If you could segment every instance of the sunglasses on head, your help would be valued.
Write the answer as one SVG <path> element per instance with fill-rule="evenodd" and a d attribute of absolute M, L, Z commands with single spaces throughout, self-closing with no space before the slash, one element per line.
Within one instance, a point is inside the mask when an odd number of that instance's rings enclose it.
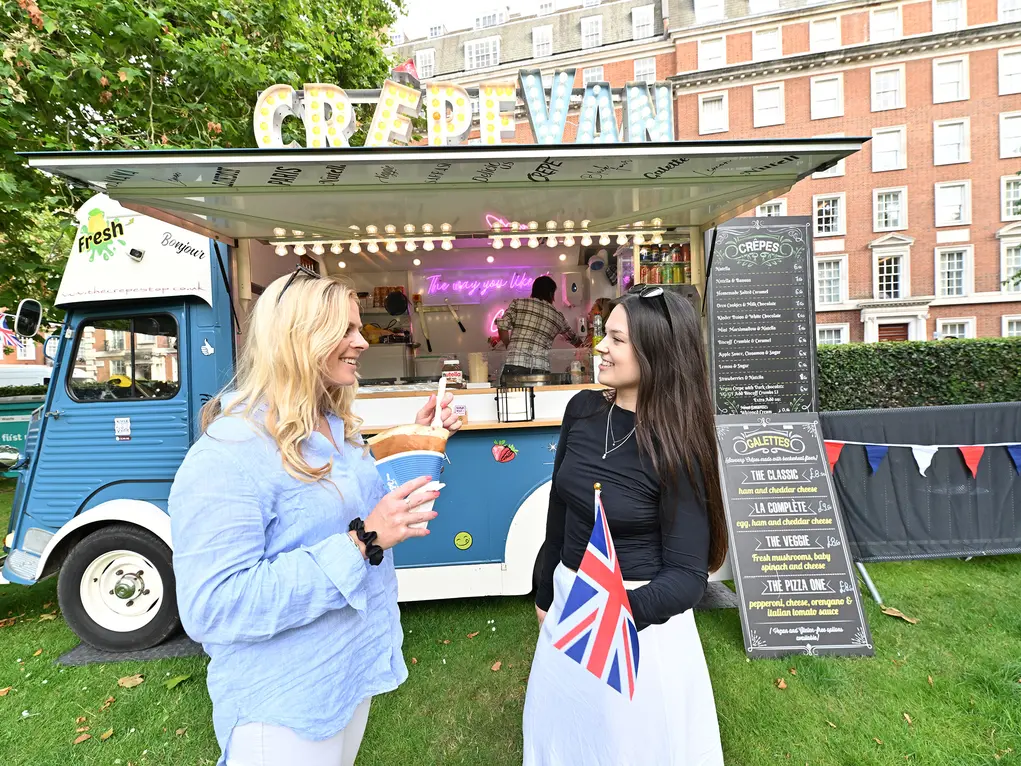
<path fill-rule="evenodd" d="M 276 305 L 279 305 L 284 294 L 294 282 L 298 276 L 304 276 L 315 279 L 319 279 L 320 275 L 311 269 L 301 265 L 298 265 L 278 295 L 276 301 Z"/>
<path fill-rule="evenodd" d="M 641 299 L 660 299 L 656 302 L 661 308 L 672 334 L 673 327 L 668 306 L 665 297 L 665 292 L 663 287 L 658 285 L 637 284 L 628 290 L 628 294 L 636 295 Z"/>

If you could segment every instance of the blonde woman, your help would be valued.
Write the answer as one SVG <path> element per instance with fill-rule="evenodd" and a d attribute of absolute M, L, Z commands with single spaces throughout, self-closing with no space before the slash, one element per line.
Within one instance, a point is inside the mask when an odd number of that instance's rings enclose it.
<path fill-rule="evenodd" d="M 207 683 L 213 706 L 213 723 L 225 766 L 349 766 L 355 762 L 373 696 L 396 688 L 406 678 L 392 546 L 429 532 L 410 525 L 436 517 L 434 512 L 415 511 L 418 505 L 437 496 L 435 492 L 408 496 L 429 481 L 423 477 L 387 494 L 359 433 L 360 420 L 353 414 L 358 358 L 365 348 L 356 296 L 347 283 L 299 270 L 272 283 L 255 305 L 234 391 L 212 400 L 203 411 L 204 433 L 190 450 L 176 477 L 169 499 L 178 600 L 183 626 L 210 656 Z M 451 432 L 459 427 L 447 396 L 442 405 L 442 422 Z M 415 420 L 428 425 L 436 409 L 432 396 Z"/>

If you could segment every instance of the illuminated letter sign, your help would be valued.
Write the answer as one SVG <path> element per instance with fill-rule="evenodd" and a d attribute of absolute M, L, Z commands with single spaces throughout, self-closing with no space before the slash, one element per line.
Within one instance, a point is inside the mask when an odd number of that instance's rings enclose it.
<path fill-rule="evenodd" d="M 367 136 L 365 144 L 368 147 L 380 147 L 392 145 L 396 142 L 407 144 L 411 137 L 411 118 L 417 116 L 422 96 L 419 90 L 387 80 L 384 84 Z"/>
<path fill-rule="evenodd" d="M 467 92 L 463 87 L 448 83 L 432 83 L 428 85 L 426 106 L 428 142 L 430 146 L 453 145 L 462 143 L 469 133 L 471 126 L 471 103 Z"/>
<path fill-rule="evenodd" d="M 558 144 L 562 142 L 567 118 L 576 69 L 568 69 L 555 72 L 550 89 L 550 100 L 547 106 L 544 88 L 540 71 L 536 70 L 521 70 L 519 77 L 526 114 L 537 142 L 541 144 Z"/>
<path fill-rule="evenodd" d="M 670 85 L 666 83 L 658 83 L 653 86 L 655 93 L 655 105 L 651 96 L 648 84 L 644 82 L 632 82 L 627 84 L 625 91 L 623 115 L 624 133 L 624 141 L 632 143 L 651 141 L 670 141 L 674 139 L 673 112 Z"/>

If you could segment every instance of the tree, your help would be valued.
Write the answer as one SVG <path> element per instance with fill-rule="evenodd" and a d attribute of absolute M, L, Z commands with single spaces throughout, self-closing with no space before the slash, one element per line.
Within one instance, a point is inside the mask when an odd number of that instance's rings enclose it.
<path fill-rule="evenodd" d="M 400 9 L 401 0 L 270 0 L 252 4 L 239 0 L 175 0 L 171 5 L 153 0 L 51 0 L 0 0 L 0 222 L 0 306 L 13 306 L 20 297 L 33 296 L 51 305 L 70 244 L 74 210 L 91 194 L 31 169 L 17 151 L 237 147 L 252 145 L 251 118 L 257 91 L 274 83 L 329 82 L 349 88 L 377 87 L 390 69 L 384 52 L 385 30 Z"/>

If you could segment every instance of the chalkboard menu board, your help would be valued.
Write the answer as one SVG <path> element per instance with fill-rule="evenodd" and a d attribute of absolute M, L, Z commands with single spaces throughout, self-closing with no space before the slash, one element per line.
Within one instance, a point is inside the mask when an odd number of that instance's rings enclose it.
<path fill-rule="evenodd" d="M 811 220 L 807 217 L 737 218 L 718 227 L 708 286 L 711 373 L 717 414 L 749 414 L 817 411 Z M 710 251 L 712 234 L 706 234 L 706 253 Z"/>
<path fill-rule="evenodd" d="M 792 414 L 773 417 L 716 416 L 721 458 L 723 493 L 730 534 L 730 560 L 734 571 L 747 656 L 753 658 L 798 654 L 873 655 L 872 640 L 863 610 L 842 521 L 840 517 L 816 414 Z"/>

